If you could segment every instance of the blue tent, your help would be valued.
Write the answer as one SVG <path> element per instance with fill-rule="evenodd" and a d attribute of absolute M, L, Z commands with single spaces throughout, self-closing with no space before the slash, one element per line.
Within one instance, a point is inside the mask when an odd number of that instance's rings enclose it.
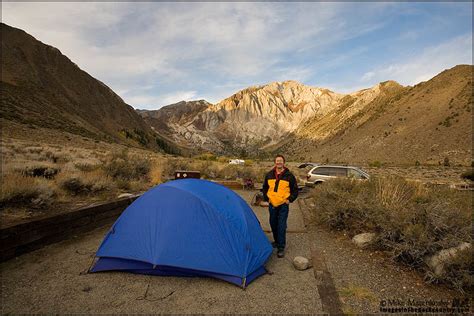
<path fill-rule="evenodd" d="M 95 272 L 113 270 L 118 270 L 144 274 L 182 276 L 205 276 L 221 279 L 243 287 L 266 272 L 264 265 L 272 253 L 272 247 L 264 233 L 256 216 L 246 202 L 237 194 L 224 186 L 209 181 L 196 179 L 181 179 L 159 185 L 149 190 L 130 205 L 119 217 L 105 237 L 96 254 L 98 258 L 90 271 Z"/>

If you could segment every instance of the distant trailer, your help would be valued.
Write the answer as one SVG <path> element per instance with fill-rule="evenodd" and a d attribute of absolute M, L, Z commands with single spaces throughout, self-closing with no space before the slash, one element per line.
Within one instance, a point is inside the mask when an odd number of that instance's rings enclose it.
<path fill-rule="evenodd" d="M 245 160 L 237 159 L 231 159 L 230 161 L 229 159 L 229 164 L 236 164 L 238 165 L 245 164 Z"/>

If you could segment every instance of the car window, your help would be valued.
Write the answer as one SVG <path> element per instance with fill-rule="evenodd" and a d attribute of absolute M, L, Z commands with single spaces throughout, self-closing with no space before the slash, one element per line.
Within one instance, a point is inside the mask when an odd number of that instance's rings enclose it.
<path fill-rule="evenodd" d="M 326 167 L 317 167 L 319 168 L 315 168 L 312 172 L 312 174 L 317 175 L 326 175 L 326 176 L 330 175 L 330 168 Z"/>
<path fill-rule="evenodd" d="M 333 176 L 340 177 L 346 177 L 347 175 L 347 170 L 346 168 L 332 167 L 318 167 L 312 171 L 312 174 L 317 175 Z"/>
<path fill-rule="evenodd" d="M 330 169 L 329 175 L 339 177 L 346 177 L 347 175 L 347 168 L 343 168 L 333 167 Z"/>
<path fill-rule="evenodd" d="M 364 179 L 365 177 L 358 171 L 354 169 L 349 169 L 348 172 L 348 177 L 358 179 Z"/>

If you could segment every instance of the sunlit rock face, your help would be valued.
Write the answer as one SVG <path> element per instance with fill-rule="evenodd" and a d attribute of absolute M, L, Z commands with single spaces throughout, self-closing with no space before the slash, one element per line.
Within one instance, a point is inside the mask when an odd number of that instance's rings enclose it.
<path fill-rule="evenodd" d="M 181 102 L 168 106 L 156 111 L 148 111 L 141 115 L 148 119 L 154 128 L 166 133 L 176 141 L 191 146 L 199 146 L 206 150 L 217 152 L 231 151 L 237 149 L 261 149 L 277 143 L 289 133 L 293 132 L 300 126 L 302 122 L 316 115 L 324 115 L 338 105 L 340 99 L 344 96 L 325 89 L 306 86 L 295 81 L 287 81 L 283 82 L 274 82 L 267 85 L 250 87 L 240 91 L 216 104 L 211 104 L 203 100 L 197 101 Z"/>

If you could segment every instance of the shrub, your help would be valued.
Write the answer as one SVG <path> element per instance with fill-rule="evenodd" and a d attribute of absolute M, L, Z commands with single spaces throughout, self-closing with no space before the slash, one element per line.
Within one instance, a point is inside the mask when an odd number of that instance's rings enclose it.
<path fill-rule="evenodd" d="M 203 162 L 194 163 L 189 166 L 192 170 L 195 170 L 200 171 L 201 175 L 202 178 L 213 179 L 218 178 L 220 173 L 219 164 L 215 162 L 211 161 L 201 161 Z"/>
<path fill-rule="evenodd" d="M 106 175 L 112 177 L 113 179 L 132 180 L 136 180 L 146 178 L 151 169 L 151 165 L 150 160 L 136 157 L 129 157 L 127 153 L 122 154 L 113 156 L 112 159 L 103 166 L 103 170 L 105 171 Z"/>
<path fill-rule="evenodd" d="M 258 181 L 262 181 L 265 174 L 267 170 L 261 167 L 254 167 L 242 165 L 233 165 L 227 164 L 220 170 L 219 175 L 220 178 L 229 179 L 243 179 L 250 178 Z"/>
<path fill-rule="evenodd" d="M 314 189 L 314 198 L 318 205 L 312 215 L 314 220 L 333 229 L 346 231 L 353 235 L 368 231 L 377 233 L 377 241 L 374 247 L 387 251 L 393 259 L 424 271 L 426 276 L 433 275 L 425 263 L 425 259 L 443 249 L 457 246 L 463 242 L 472 242 L 471 231 L 471 193 L 441 188 L 428 189 L 423 184 L 394 177 L 387 178 L 372 178 L 368 181 L 361 182 L 356 180 L 338 180 L 330 181 Z M 436 280 L 446 282 L 458 288 L 465 288 L 470 286 L 466 281 L 473 276 L 465 273 L 469 262 L 460 260 L 456 265 L 450 266 L 451 272 Z"/>
<path fill-rule="evenodd" d="M 219 177 L 225 179 L 233 179 L 238 178 L 240 166 L 236 165 L 227 164 L 220 170 Z"/>
<path fill-rule="evenodd" d="M 173 178 L 175 171 L 180 170 L 199 171 L 202 178 L 215 179 L 239 179 L 250 178 L 258 180 L 263 180 L 267 168 L 258 167 L 254 164 L 250 165 L 238 165 L 228 164 L 227 160 L 223 163 L 216 161 L 207 160 L 203 161 L 199 160 L 195 161 L 181 158 L 170 158 L 163 162 L 162 173 L 163 177 Z"/>
<path fill-rule="evenodd" d="M 45 204 L 50 204 L 55 194 L 55 192 L 45 180 L 36 179 L 18 174 L 8 174 L 2 176 L 2 188 L 0 198 L 0 208 L 12 206 L 28 206 L 32 207 L 37 206 L 41 206 Z"/>
<path fill-rule="evenodd" d="M 30 153 L 34 153 L 39 154 L 43 151 L 43 147 L 29 147 L 31 148 L 27 148 L 28 152 Z"/>
<path fill-rule="evenodd" d="M 246 159 L 245 162 L 245 166 L 252 166 L 254 163 L 254 161 L 250 159 Z"/>
<path fill-rule="evenodd" d="M 153 162 L 151 165 L 151 169 L 149 175 L 150 181 L 153 186 L 162 182 L 163 168 L 161 162 L 153 161 Z"/>
<path fill-rule="evenodd" d="M 448 157 L 445 157 L 443 161 L 443 166 L 450 166 L 450 161 Z"/>
<path fill-rule="evenodd" d="M 22 169 L 17 169 L 21 174 L 27 177 L 43 177 L 48 179 L 52 179 L 53 178 L 59 173 L 60 169 L 58 168 L 42 165 L 38 165 L 34 166 L 27 166 Z"/>
<path fill-rule="evenodd" d="M 70 194 L 75 195 L 95 194 L 100 192 L 107 191 L 112 189 L 112 182 L 106 177 L 95 175 L 73 175 L 64 178 L 59 181 L 59 186 L 64 190 Z"/>
<path fill-rule="evenodd" d="M 142 145 L 146 145 L 150 142 L 148 136 L 144 131 L 140 129 L 135 128 L 132 130 L 123 129 L 119 132 L 128 139 L 132 139 Z"/>
<path fill-rule="evenodd" d="M 160 148 L 166 153 L 174 155 L 178 155 L 181 154 L 181 150 L 173 144 L 165 139 L 158 136 L 156 136 L 155 139 L 155 141 L 158 147 Z"/>
<path fill-rule="evenodd" d="M 68 177 L 70 178 L 63 179 L 60 183 L 60 187 L 69 193 L 74 195 L 87 194 L 87 193 L 91 192 L 93 184 L 84 182 L 81 178 L 77 177 Z"/>
<path fill-rule="evenodd" d="M 217 161 L 221 163 L 229 163 L 227 162 L 231 159 L 230 158 L 225 156 L 221 156 L 217 158 Z"/>
<path fill-rule="evenodd" d="M 369 167 L 374 167 L 378 168 L 382 166 L 382 163 L 379 161 L 372 161 L 374 162 L 369 162 Z"/>
<path fill-rule="evenodd" d="M 130 190 L 131 187 L 130 182 L 129 180 L 119 179 L 117 179 L 116 182 L 116 184 L 119 189 L 127 191 Z"/>
<path fill-rule="evenodd" d="M 209 153 L 206 153 L 196 156 L 196 159 L 201 160 L 206 160 L 215 161 L 217 160 L 217 156 L 213 155 L 215 154 Z"/>
<path fill-rule="evenodd" d="M 168 158 L 164 164 L 163 169 L 163 175 L 168 178 L 174 178 L 174 174 L 176 170 L 191 170 L 190 165 L 191 167 L 191 162 L 185 159 L 179 158 Z"/>
<path fill-rule="evenodd" d="M 81 163 L 75 163 L 74 165 L 76 169 L 77 169 L 84 172 L 90 172 L 96 170 L 102 166 L 99 164 Z"/>
<path fill-rule="evenodd" d="M 51 162 L 56 163 L 60 162 L 61 158 L 57 153 L 54 153 L 50 151 L 47 151 L 45 154 L 46 158 L 50 160 Z M 69 161 L 66 159 L 62 159 L 66 162 Z"/>
<path fill-rule="evenodd" d="M 466 179 L 472 181 L 474 181 L 474 169 L 472 169 L 470 170 L 465 172 L 461 174 L 461 178 Z"/>
<path fill-rule="evenodd" d="M 90 190 L 91 193 L 97 193 L 111 190 L 112 188 L 112 182 L 106 179 L 101 179 L 99 180 L 94 181 Z"/>

